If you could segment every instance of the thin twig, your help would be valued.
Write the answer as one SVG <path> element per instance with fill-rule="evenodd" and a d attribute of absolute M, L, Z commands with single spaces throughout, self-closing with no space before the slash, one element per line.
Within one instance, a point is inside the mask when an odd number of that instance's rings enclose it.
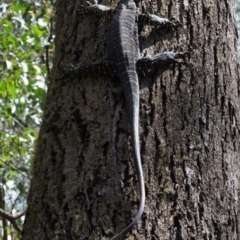
<path fill-rule="evenodd" d="M 16 230 L 17 232 L 21 233 L 21 230 L 17 224 L 15 220 L 21 217 L 25 214 L 26 211 L 25 210 L 17 213 L 15 214 L 8 213 L 4 211 L 4 210 L 0 208 L 0 216 L 3 218 L 8 220 L 13 226 Z"/>
<path fill-rule="evenodd" d="M 30 179 L 28 176 L 23 173 L 21 173 L 23 172 L 12 165 L 7 161 L 3 159 L 0 157 L 0 161 L 1 161 L 13 170 L 17 171 L 19 173 L 24 177 L 28 179 Z"/>

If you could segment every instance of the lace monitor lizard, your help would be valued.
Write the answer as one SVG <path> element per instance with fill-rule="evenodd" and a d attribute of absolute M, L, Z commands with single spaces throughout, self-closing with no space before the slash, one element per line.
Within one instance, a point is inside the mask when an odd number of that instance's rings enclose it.
<path fill-rule="evenodd" d="M 79 64 L 70 68 L 65 68 L 63 71 L 64 75 L 86 75 L 90 73 L 107 74 L 105 75 L 116 76 L 120 79 L 125 99 L 130 128 L 133 156 L 140 189 L 140 202 L 138 210 L 132 222 L 111 240 L 123 238 L 127 233 L 131 231 L 141 217 L 144 209 L 145 201 L 145 192 L 143 171 L 141 163 L 139 139 L 139 87 L 138 74 L 139 72 L 144 73 L 152 71 L 156 67 L 162 66 L 176 61 L 175 59 L 183 57 L 185 53 L 181 52 L 166 52 L 158 54 L 153 57 L 146 57 L 140 58 L 138 38 L 138 23 L 143 24 L 147 24 L 158 27 L 165 26 L 174 26 L 175 24 L 165 18 L 161 18 L 152 14 L 139 14 L 134 0 L 120 0 L 116 8 L 115 9 L 111 9 L 103 5 L 98 5 L 95 0 L 95 4 L 87 3 L 91 6 L 82 6 L 78 9 L 78 13 L 83 15 L 88 14 L 94 14 L 100 17 L 110 17 L 111 19 L 108 29 L 107 40 L 108 60 L 105 62 L 94 64 Z"/>

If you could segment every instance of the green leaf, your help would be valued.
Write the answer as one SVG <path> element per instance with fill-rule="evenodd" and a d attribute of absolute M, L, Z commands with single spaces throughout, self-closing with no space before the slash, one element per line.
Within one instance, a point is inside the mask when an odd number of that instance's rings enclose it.
<path fill-rule="evenodd" d="M 5 85 L 7 85 L 6 81 L 2 80 L 4 81 L 0 81 L 0 94 L 1 98 L 5 98 L 7 94 L 7 90 L 6 92 L 7 86 Z"/>
<path fill-rule="evenodd" d="M 9 81 L 7 85 L 7 90 L 9 94 L 10 94 L 12 98 L 16 98 L 17 97 L 17 93 L 15 88 Z"/>

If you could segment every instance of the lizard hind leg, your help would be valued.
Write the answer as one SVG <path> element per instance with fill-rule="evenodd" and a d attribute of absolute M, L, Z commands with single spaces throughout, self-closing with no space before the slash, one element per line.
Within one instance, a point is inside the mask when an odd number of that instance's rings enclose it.
<path fill-rule="evenodd" d="M 165 53 L 160 53 L 152 57 L 144 57 L 138 60 L 136 64 L 137 72 L 139 74 L 141 74 L 146 75 L 146 74 L 151 72 L 154 71 L 155 68 L 164 66 L 171 63 L 178 62 L 180 62 L 176 59 L 181 58 L 183 58 L 187 52 L 163 52 Z"/>
<path fill-rule="evenodd" d="M 72 66 L 63 68 L 62 73 L 62 75 L 57 79 L 63 79 L 68 77 L 83 76 L 87 76 L 91 74 L 102 75 L 115 76 L 116 74 L 115 68 L 115 64 L 111 62 L 102 62 L 100 63 L 81 64 L 79 64 Z"/>

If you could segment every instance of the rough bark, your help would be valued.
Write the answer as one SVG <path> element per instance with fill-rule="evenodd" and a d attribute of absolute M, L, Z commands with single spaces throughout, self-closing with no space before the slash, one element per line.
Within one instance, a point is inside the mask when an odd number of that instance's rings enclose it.
<path fill-rule="evenodd" d="M 141 54 L 152 54 L 169 50 L 188 50 L 189 56 L 184 64 L 173 64 L 157 72 L 152 76 L 141 79 L 140 133 L 142 161 L 146 184 L 146 207 L 141 221 L 134 229 L 127 239 L 240 239 L 239 186 L 239 159 L 237 155 L 239 124 L 239 77 L 236 50 L 236 30 L 233 23 L 234 0 L 221 0 L 217 1 L 205 0 L 171 0 L 161 1 L 150 2 L 142 1 L 139 5 L 141 12 L 150 12 L 160 16 L 171 17 L 182 23 L 182 27 L 172 30 L 159 30 L 149 27 L 143 27 L 140 36 L 140 46 Z M 56 81 L 62 65 L 84 62 L 100 62 L 106 58 L 105 37 L 108 20 L 102 21 L 92 16 L 78 17 L 75 9 L 84 2 L 64 0 L 59 0 L 57 4 L 56 43 L 56 57 L 47 96 L 45 111 L 37 145 L 27 212 L 22 239 L 107 239 L 124 228 L 132 219 L 137 209 L 139 193 L 131 151 L 128 124 L 121 87 L 117 78 L 94 76 Z M 116 2 L 102 4 L 114 6 Z"/>

